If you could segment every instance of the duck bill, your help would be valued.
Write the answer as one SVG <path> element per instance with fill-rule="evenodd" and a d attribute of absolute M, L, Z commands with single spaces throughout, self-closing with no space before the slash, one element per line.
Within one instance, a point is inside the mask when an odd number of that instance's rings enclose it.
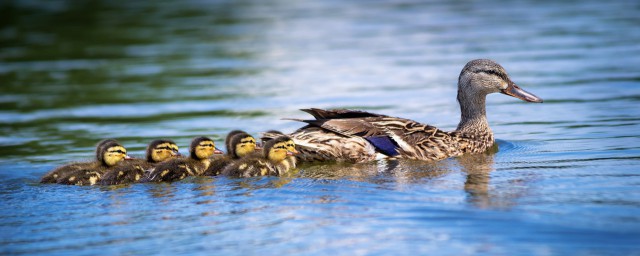
<path fill-rule="evenodd" d="M 289 156 L 294 156 L 294 153 L 289 151 L 287 151 L 286 155 Z"/>
<path fill-rule="evenodd" d="M 514 83 L 513 82 L 509 82 L 508 88 L 501 90 L 501 93 L 520 99 L 524 101 L 538 103 L 542 103 L 543 101 L 542 99 L 535 95 L 522 89 Z"/>
<path fill-rule="evenodd" d="M 214 154 L 224 154 L 224 152 L 220 150 L 216 149 L 214 150 Z"/>
<path fill-rule="evenodd" d="M 130 157 L 132 156 L 126 155 L 125 154 L 124 160 L 131 160 L 135 158 Z"/>

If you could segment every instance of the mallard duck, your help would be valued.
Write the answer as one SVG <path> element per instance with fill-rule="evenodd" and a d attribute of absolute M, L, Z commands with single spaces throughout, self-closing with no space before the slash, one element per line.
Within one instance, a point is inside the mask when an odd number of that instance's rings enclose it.
<path fill-rule="evenodd" d="M 248 157 L 239 159 L 235 161 L 223 170 L 222 174 L 233 177 L 249 177 L 270 175 L 273 176 L 279 176 L 285 173 L 289 170 L 290 166 L 286 158 L 294 154 L 287 149 L 287 141 L 292 140 L 287 136 L 280 136 L 265 143 L 263 147 L 263 154 L 259 155 L 252 155 Z"/>
<path fill-rule="evenodd" d="M 148 172 L 146 176 L 140 181 L 149 182 L 167 182 L 180 180 L 185 178 L 188 176 L 200 176 L 206 171 L 210 163 L 210 157 L 214 154 L 222 154 L 222 152 L 216 149 L 212 139 L 205 137 L 198 137 L 192 140 L 189 150 L 190 154 L 189 158 L 176 158 L 165 161 L 158 164 Z"/>
<path fill-rule="evenodd" d="M 503 67 L 491 60 L 477 59 L 466 63 L 459 76 L 457 98 L 461 111 L 461 119 L 456 130 L 448 132 L 426 124 L 422 124 L 412 120 L 361 111 L 339 109 L 341 110 L 302 109 L 313 116 L 316 120 L 297 120 L 308 124 L 290 135 L 296 143 L 299 151 L 298 159 L 305 161 L 332 161 L 363 162 L 375 160 L 377 156 L 426 160 L 439 160 L 467 153 L 481 153 L 494 145 L 494 138 L 486 117 L 485 103 L 486 95 L 499 92 L 529 102 L 542 103 L 542 99 L 522 89 L 511 80 Z"/>
<path fill-rule="evenodd" d="M 173 141 L 164 139 L 151 141 L 146 150 L 146 159 L 134 159 L 128 160 L 111 169 L 103 175 L 100 184 L 105 185 L 114 185 L 137 182 L 139 180 L 144 176 L 145 170 L 152 168 L 157 164 L 164 161 L 180 155 L 178 146 Z"/>
<path fill-rule="evenodd" d="M 291 168 L 296 168 L 297 166 L 297 160 L 296 156 L 299 152 L 296 150 L 296 146 L 294 141 L 291 138 L 290 140 L 285 142 L 286 144 L 287 150 L 289 150 L 293 155 L 289 156 L 286 158 Z M 279 131 L 275 130 L 270 130 L 268 131 L 263 133 L 263 135 L 261 139 L 262 144 L 264 144 L 269 140 L 276 137 L 285 135 L 285 134 Z"/>
<path fill-rule="evenodd" d="M 100 180 L 103 174 L 126 159 L 130 159 L 125 148 L 118 142 L 112 139 L 108 139 L 99 143 L 96 148 L 96 161 L 83 163 L 75 163 L 58 168 L 45 175 L 42 179 L 41 183 L 50 183 L 55 178 L 55 183 L 71 185 L 94 185 Z"/>
<path fill-rule="evenodd" d="M 214 176 L 219 175 L 222 170 L 228 165 L 232 163 L 233 161 L 249 155 L 255 152 L 257 148 L 256 141 L 254 137 L 245 132 L 239 130 L 235 130 L 228 134 L 225 140 L 225 144 L 227 148 L 227 151 L 225 155 L 217 155 L 212 158 L 212 161 L 207 170 L 204 174 L 206 176 Z"/>

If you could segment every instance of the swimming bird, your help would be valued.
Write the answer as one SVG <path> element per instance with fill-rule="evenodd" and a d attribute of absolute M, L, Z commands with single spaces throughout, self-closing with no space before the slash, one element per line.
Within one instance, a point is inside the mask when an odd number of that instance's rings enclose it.
<path fill-rule="evenodd" d="M 529 102 L 542 103 L 542 99 L 522 89 L 512 81 L 503 67 L 494 61 L 485 59 L 477 59 L 467 63 L 459 74 L 457 99 L 461 110 L 461 119 L 455 131 L 444 131 L 433 126 L 404 118 L 394 117 L 362 111 L 341 109 L 335 110 L 326 110 L 314 108 L 301 110 L 312 115 L 316 120 L 297 120 L 308 124 L 289 135 L 296 143 L 299 154 L 298 159 L 304 161 L 329 161 L 362 162 L 375 160 L 379 156 L 434 161 L 469 153 L 482 153 L 494 145 L 494 137 L 487 120 L 485 105 L 486 94 L 500 93 Z"/>
<path fill-rule="evenodd" d="M 185 178 L 188 176 L 200 176 L 206 171 L 210 164 L 210 157 L 214 154 L 222 154 L 222 152 L 216 149 L 212 139 L 205 137 L 197 137 L 192 140 L 189 150 L 190 154 L 188 158 L 174 158 L 160 163 L 150 170 L 146 176 L 140 182 L 167 182 L 180 180 Z"/>
<path fill-rule="evenodd" d="M 118 142 L 112 139 L 108 139 L 100 142 L 96 148 L 96 160 L 92 162 L 74 163 L 57 168 L 47 174 L 42 178 L 41 183 L 54 183 L 72 185 L 94 185 L 100 180 L 103 174 L 126 159 L 130 159 L 125 148 Z"/>
<path fill-rule="evenodd" d="M 268 141 L 264 145 L 262 155 L 252 155 L 248 157 L 239 159 L 235 161 L 224 169 L 222 174 L 233 177 L 245 177 L 264 176 L 268 175 L 273 176 L 279 176 L 285 173 L 291 168 L 286 158 L 294 154 L 287 149 L 287 141 L 292 140 L 287 136 L 280 136 Z"/>
<path fill-rule="evenodd" d="M 288 151 L 292 153 L 292 155 L 287 157 L 286 159 L 288 162 L 290 167 L 292 168 L 296 168 L 297 166 L 297 160 L 296 156 L 299 152 L 296 150 L 296 146 L 294 141 L 291 139 L 285 142 Z M 264 144 L 269 140 L 273 138 L 281 136 L 285 134 L 280 131 L 274 130 L 271 130 L 264 132 L 262 137 L 261 138 L 262 144 Z"/>
<path fill-rule="evenodd" d="M 152 168 L 159 163 L 175 157 L 180 156 L 179 149 L 177 145 L 172 140 L 162 139 L 152 141 L 147 147 L 146 152 L 146 159 L 130 159 L 116 166 L 104 174 L 100 182 L 101 185 L 116 185 L 136 182 L 144 176 L 145 171 Z"/>
<path fill-rule="evenodd" d="M 228 134 L 225 140 L 225 144 L 227 148 L 227 151 L 225 155 L 215 155 L 211 158 L 212 162 L 209 166 L 207 170 L 203 175 L 208 176 L 214 176 L 219 175 L 221 171 L 235 160 L 242 158 L 256 152 L 257 147 L 255 138 L 246 132 L 235 130 Z"/>

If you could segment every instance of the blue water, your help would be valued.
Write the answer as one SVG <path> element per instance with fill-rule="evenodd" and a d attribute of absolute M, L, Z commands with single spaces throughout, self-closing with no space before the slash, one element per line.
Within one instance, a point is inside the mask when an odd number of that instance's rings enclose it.
<path fill-rule="evenodd" d="M 563 255 L 640 254 L 640 29 L 640 4 L 635 1 L 502 1 L 480 2 L 452 1 L 177 1 L 77 2 L 32 0 L 0 2 L 0 157 L 0 255 L 42 254 L 79 255 L 177 254 L 263 255 L 286 254 L 325 255 L 416 254 Z M 546 100 L 543 104 L 530 104 L 502 95 L 490 95 L 487 100 L 488 118 L 499 148 L 485 154 L 448 159 L 440 162 L 384 161 L 366 164 L 306 164 L 287 176 L 240 179 L 196 177 L 173 183 L 88 187 L 38 184 L 40 176 L 63 163 L 92 158 L 95 143 L 104 138 L 117 138 L 133 155 L 142 156 L 147 142 L 157 138 L 173 138 L 184 153 L 191 138 L 203 135 L 213 137 L 219 146 L 228 130 L 243 129 L 253 134 L 272 129 L 290 132 L 302 125 L 282 118 L 307 118 L 300 108 L 354 108 L 413 119 L 449 130 L 455 129 L 460 115 L 455 97 L 458 74 L 467 60 L 488 57 L 502 64 L 516 83 Z"/>

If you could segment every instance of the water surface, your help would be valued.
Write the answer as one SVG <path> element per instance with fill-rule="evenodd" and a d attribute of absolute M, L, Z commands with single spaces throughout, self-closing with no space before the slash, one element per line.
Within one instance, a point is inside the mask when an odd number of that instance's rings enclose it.
<path fill-rule="evenodd" d="M 0 6 L 0 193 L 0 254 L 299 254 L 338 255 L 435 253 L 440 254 L 640 254 L 640 85 L 640 5 L 634 1 L 498 1 L 477 3 L 462 1 L 180 1 L 76 2 L 35 0 L 3 2 Z M 275 128 L 289 133 L 301 125 L 281 118 L 306 118 L 300 107 L 355 108 L 414 119 L 448 130 L 456 128 L 460 112 L 455 98 L 458 73 L 468 60 L 488 57 L 502 64 L 516 83 L 546 100 L 544 104 L 529 104 L 501 95 L 488 96 L 488 118 L 497 139 L 497 148 L 485 154 L 448 159 L 440 162 L 388 161 L 354 165 L 343 164 L 305 165 L 287 176 L 245 179 L 191 178 L 177 183 L 86 187 L 37 184 L 42 174 L 66 162 L 91 158 L 95 143 L 104 138 L 118 138 L 133 155 L 141 156 L 148 141 L 164 137 L 176 140 L 184 154 L 191 137 L 205 135 L 214 138 L 219 146 L 228 130 L 241 128 L 253 134 Z"/>

